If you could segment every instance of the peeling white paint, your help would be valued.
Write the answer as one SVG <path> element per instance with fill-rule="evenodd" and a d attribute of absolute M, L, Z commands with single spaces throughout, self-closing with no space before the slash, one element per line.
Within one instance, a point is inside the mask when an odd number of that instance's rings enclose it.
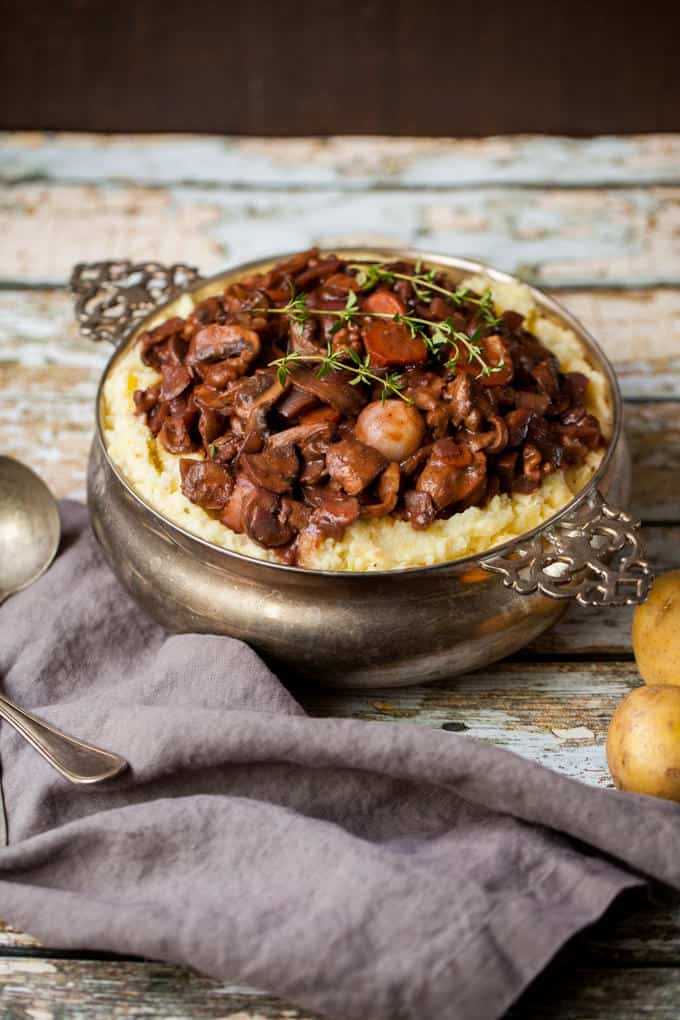
<path fill-rule="evenodd" d="M 0 253 L 0 280 L 63 285 L 76 262 L 116 257 L 152 258 L 167 262 L 185 261 L 210 274 L 238 261 L 319 244 L 327 248 L 342 244 L 403 244 L 477 258 L 547 286 L 581 286 L 594 283 L 638 286 L 680 282 L 680 188 L 635 188 L 612 191 L 483 188 L 441 192 L 422 189 L 367 191 L 308 190 L 288 194 L 266 188 L 246 193 L 236 188 L 163 188 L 25 184 L 0 192 L 0 228 L 4 240 Z"/>
<path fill-rule="evenodd" d="M 369 137 L 352 137 L 273 139 L 206 136 L 103 136 L 71 134 L 11 133 L 0 136 L 0 178 L 11 180 L 39 176 L 50 180 L 95 181 L 110 180 L 165 184 L 191 181 L 204 184 L 277 187 L 312 186 L 374 187 L 379 184 L 433 186 L 554 183 L 562 185 L 627 183 L 631 181 L 678 183 L 680 179 L 680 135 L 621 137 L 599 137 L 588 139 L 530 136 L 477 139 L 428 139 Z"/>
<path fill-rule="evenodd" d="M 0 975 L 5 974 L 23 973 L 42 974 L 53 974 L 57 973 L 57 968 L 54 964 L 42 959 L 18 957 L 20 958 L 0 959 Z"/>
<path fill-rule="evenodd" d="M 584 726 L 579 726 L 566 729 L 553 728 L 551 732 L 561 740 L 594 740 L 595 736 L 592 730 Z"/>

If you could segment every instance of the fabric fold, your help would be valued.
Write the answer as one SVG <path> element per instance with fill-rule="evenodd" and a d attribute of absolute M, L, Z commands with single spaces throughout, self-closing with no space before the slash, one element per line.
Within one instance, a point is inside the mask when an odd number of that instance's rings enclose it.
<path fill-rule="evenodd" d="M 168 635 L 135 606 L 103 562 L 80 505 L 63 504 L 64 548 L 46 576 L 0 608 L 0 674 L 7 695 L 67 731 L 125 755 L 131 770 L 103 788 L 69 786 L 6 725 L 0 727 L 3 790 L 8 824 L 7 845 L 0 853 L 0 916 L 55 947 L 103 949 L 177 962 L 225 980 L 249 983 L 340 1020 L 454 1017 L 482 1020 L 499 1017 L 569 937 L 598 918 L 620 892 L 651 877 L 680 889 L 680 809 L 673 804 L 586 786 L 518 756 L 466 736 L 404 724 L 310 718 L 253 651 L 238 641 L 207 635 Z"/>

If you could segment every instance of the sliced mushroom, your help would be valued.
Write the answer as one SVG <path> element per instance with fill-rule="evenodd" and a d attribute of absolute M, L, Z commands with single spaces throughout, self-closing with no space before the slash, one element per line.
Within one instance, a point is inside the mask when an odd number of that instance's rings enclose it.
<path fill-rule="evenodd" d="M 239 465 L 246 475 L 255 485 L 274 493 L 283 493 L 291 490 L 299 472 L 299 461 L 292 443 L 285 446 L 272 447 L 269 443 L 261 453 L 242 454 L 239 460 Z"/>
<path fill-rule="evenodd" d="M 472 451 L 483 450 L 490 454 L 497 454 L 503 451 L 508 444 L 509 432 L 505 420 L 499 416 L 491 416 L 490 423 L 494 428 L 488 432 L 466 435 L 463 434 L 465 443 Z"/>
<path fill-rule="evenodd" d="M 171 416 L 166 418 L 161 427 L 157 438 L 168 452 L 175 454 L 190 452 L 194 451 L 197 447 L 189 432 L 186 422 L 181 416 Z"/>
<path fill-rule="evenodd" d="M 229 359 L 231 366 L 231 378 L 235 379 L 245 374 L 258 355 L 261 347 L 259 335 L 253 330 L 237 324 L 220 325 L 214 324 L 203 328 L 196 333 L 191 340 L 186 360 L 187 364 L 194 365 L 209 362 L 222 362 Z"/>
<path fill-rule="evenodd" d="M 400 471 L 398 463 L 392 462 L 385 469 L 380 476 L 378 483 L 378 492 L 379 502 L 367 504 L 361 507 L 362 516 L 379 517 L 388 515 L 395 509 L 399 495 L 400 481 Z"/>
<path fill-rule="evenodd" d="M 146 414 L 156 406 L 158 402 L 160 394 L 160 383 L 155 383 L 144 390 L 135 390 L 133 394 L 133 400 L 137 414 Z"/>
<path fill-rule="evenodd" d="M 194 387 L 193 393 L 196 404 L 202 409 L 222 412 L 224 414 L 230 414 L 233 410 L 233 396 L 227 391 L 215 389 L 205 384 L 201 384 Z"/>
<path fill-rule="evenodd" d="M 315 396 L 321 402 L 329 405 L 342 414 L 350 416 L 358 414 L 366 401 L 359 388 L 349 384 L 352 378 L 350 373 L 342 371 L 333 371 L 322 377 L 309 370 L 297 367 L 292 375 L 292 382 L 295 387 Z"/>
<path fill-rule="evenodd" d="M 331 431 L 327 423 L 321 422 L 291 427 L 273 435 L 269 440 L 268 445 L 272 448 L 295 445 L 299 446 L 303 446 L 313 439 L 323 435 L 330 437 Z"/>
<path fill-rule="evenodd" d="M 219 516 L 222 523 L 231 530 L 239 535 L 245 531 L 243 516 L 243 505 L 246 498 L 256 490 L 256 486 L 243 474 L 239 473 L 235 480 L 235 484 L 229 499 Z"/>
<path fill-rule="evenodd" d="M 201 409 L 198 422 L 198 430 L 202 440 L 203 444 L 206 449 L 220 436 L 224 429 L 225 423 L 225 416 L 218 411 L 207 409 Z"/>
<path fill-rule="evenodd" d="M 551 402 L 549 396 L 545 393 L 517 390 L 515 394 L 515 402 L 517 408 L 526 409 L 534 411 L 538 414 L 545 414 Z"/>
<path fill-rule="evenodd" d="M 456 426 L 460 426 L 473 409 L 472 394 L 472 379 L 467 373 L 458 372 L 455 378 L 446 389 L 446 395 L 450 403 L 450 420 Z"/>
<path fill-rule="evenodd" d="M 234 484 L 233 476 L 225 467 L 210 460 L 181 459 L 180 464 L 180 469 L 182 492 L 187 499 L 205 509 L 214 510 L 223 509 L 228 503 Z"/>
<path fill-rule="evenodd" d="M 558 369 L 553 359 L 548 359 L 540 362 L 532 368 L 531 374 L 536 381 L 542 393 L 546 394 L 551 399 L 555 398 L 559 392 L 559 386 Z"/>
<path fill-rule="evenodd" d="M 386 458 L 377 450 L 355 439 L 348 438 L 330 446 L 326 455 L 326 465 L 329 475 L 350 495 L 357 495 L 369 485 L 386 465 Z"/>
<path fill-rule="evenodd" d="M 533 412 L 527 409 L 521 408 L 509 412 L 505 417 L 505 421 L 508 429 L 508 445 L 513 446 L 518 446 L 525 440 L 527 433 L 529 424 L 533 416 Z"/>
<path fill-rule="evenodd" d="M 282 385 L 277 378 L 270 386 L 253 401 L 247 420 L 247 426 L 248 430 L 260 432 L 264 432 L 267 427 L 267 414 L 286 390 L 289 384 Z"/>
<path fill-rule="evenodd" d="M 241 511 L 244 530 L 253 541 L 266 548 L 277 548 L 287 544 L 294 538 L 294 531 L 282 512 L 281 502 L 278 496 L 271 492 L 261 489 L 255 489 L 243 498 Z"/>
<path fill-rule="evenodd" d="M 293 352 L 301 355 L 316 355 L 323 352 L 323 346 L 317 342 L 318 325 L 316 319 L 309 317 L 303 323 L 292 319 L 289 329 L 289 352 Z"/>
<path fill-rule="evenodd" d="M 541 482 L 541 463 L 542 459 L 540 451 L 536 447 L 531 444 L 526 444 L 523 450 L 523 474 L 529 481 L 537 483 Z"/>
<path fill-rule="evenodd" d="M 430 457 L 419 477 L 416 487 L 417 491 L 427 493 L 439 511 L 466 498 L 474 489 L 486 472 L 486 459 L 484 453 L 480 451 L 473 453 L 468 447 L 456 444 L 450 438 L 435 442 Z"/>
<path fill-rule="evenodd" d="M 295 277 L 295 282 L 296 288 L 304 290 L 308 288 L 309 284 L 315 283 L 325 276 L 330 276 L 336 272 L 340 266 L 340 261 L 336 256 L 331 257 L 317 261 L 311 264 Z"/>
<path fill-rule="evenodd" d="M 141 334 L 139 339 L 141 359 L 146 365 L 152 365 L 156 363 L 156 359 L 154 353 L 154 347 L 176 334 L 182 332 L 184 325 L 184 319 L 177 317 L 172 317 L 150 331 Z"/>
<path fill-rule="evenodd" d="M 414 530 L 424 530 L 432 524 L 436 517 L 436 508 L 430 496 L 427 492 L 419 492 L 413 489 L 406 492 L 404 498 L 406 513 L 406 518 L 410 523 Z"/>
<path fill-rule="evenodd" d="M 360 514 L 360 505 L 356 497 L 348 496 L 333 490 L 312 487 L 305 489 L 305 499 L 314 508 L 309 519 L 309 523 L 312 528 L 325 535 L 337 539 L 342 538 L 345 529 L 357 520 Z"/>
<path fill-rule="evenodd" d="M 307 412 L 319 406 L 317 398 L 312 395 L 294 387 L 285 396 L 277 405 L 277 413 L 282 417 L 288 421 L 294 421 Z"/>
<path fill-rule="evenodd" d="M 165 364 L 161 366 L 161 381 L 160 397 L 164 400 L 171 400 L 183 393 L 189 385 L 191 381 L 191 375 L 188 369 L 182 364 Z"/>

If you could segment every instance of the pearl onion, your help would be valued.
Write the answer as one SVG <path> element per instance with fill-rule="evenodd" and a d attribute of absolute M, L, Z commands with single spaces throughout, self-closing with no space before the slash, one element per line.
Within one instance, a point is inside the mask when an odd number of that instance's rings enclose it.
<path fill-rule="evenodd" d="M 424 422 L 418 410 L 398 398 L 384 402 L 376 401 L 369 404 L 363 409 L 358 417 L 355 429 L 356 438 L 377 450 L 390 461 L 401 462 L 415 452 L 421 444 L 424 432 Z"/>

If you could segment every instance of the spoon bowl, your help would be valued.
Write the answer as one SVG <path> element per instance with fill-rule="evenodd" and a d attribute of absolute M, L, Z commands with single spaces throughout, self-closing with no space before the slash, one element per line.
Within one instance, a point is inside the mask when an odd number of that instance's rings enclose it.
<path fill-rule="evenodd" d="M 0 602 L 31 584 L 45 572 L 56 555 L 61 531 L 57 503 L 46 485 L 30 468 L 9 457 L 0 456 Z M 116 776 L 129 767 L 127 761 L 118 755 L 67 735 L 0 695 L 0 716 L 28 741 L 56 770 L 73 783 L 86 784 L 98 783 Z"/>
<path fill-rule="evenodd" d="M 45 483 L 27 466 L 7 456 L 0 456 L 0 602 L 32 583 L 45 572 L 56 554 L 60 537 L 60 522 L 56 501 Z"/>

